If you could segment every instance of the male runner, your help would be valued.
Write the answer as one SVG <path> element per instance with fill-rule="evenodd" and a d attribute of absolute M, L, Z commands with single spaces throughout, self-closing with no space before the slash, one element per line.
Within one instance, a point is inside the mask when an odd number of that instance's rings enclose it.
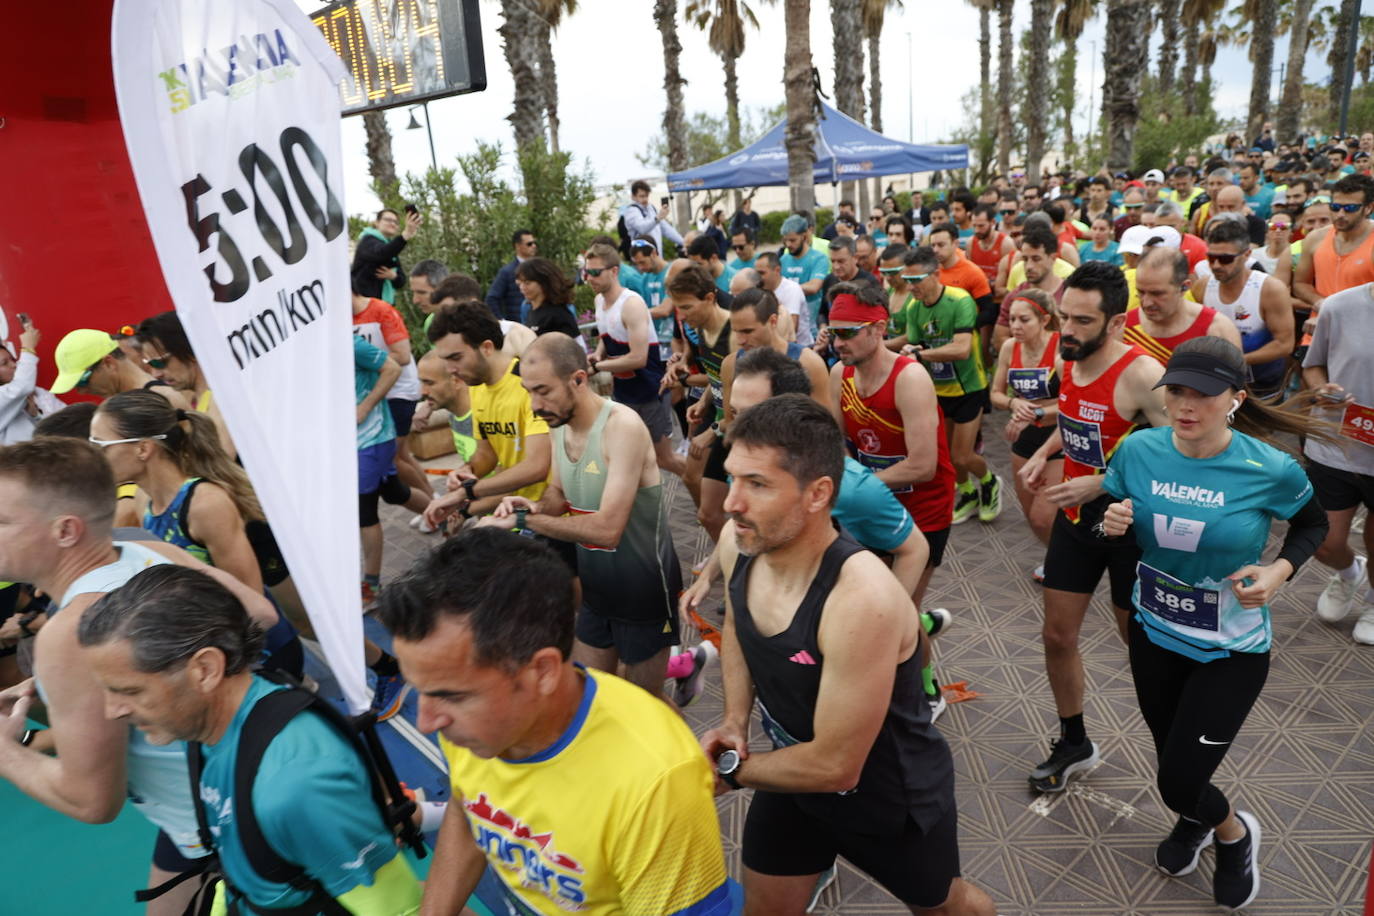
<path fill-rule="evenodd" d="M 648 308 L 654 325 L 655 333 L 662 358 L 666 360 L 671 347 L 675 321 L 673 307 L 666 290 L 669 266 L 660 253 L 652 237 L 642 236 L 630 242 L 630 259 L 633 265 L 633 283 L 625 278 L 624 286 L 639 294 Z"/>
<path fill-rule="evenodd" d="M 650 431 L 659 467 L 681 477 L 685 472 L 685 462 L 672 445 L 672 410 L 669 396 L 659 390 L 664 371 L 664 348 L 659 348 L 646 303 L 637 293 L 622 287 L 619 281 L 620 257 L 611 245 L 595 244 L 585 253 L 587 283 L 596 293 L 597 348 L 588 358 L 592 372 L 605 371 L 612 373 L 614 400 L 627 405 L 641 416 Z"/>
<path fill-rule="evenodd" d="M 702 737 L 702 746 L 716 765 L 720 789 L 755 789 L 742 839 L 746 914 L 802 914 L 819 875 L 841 854 L 917 913 L 993 914 L 991 900 L 959 876 L 952 760 L 920 697 L 920 623 L 905 591 L 880 560 L 836 532 L 829 516 L 844 469 L 844 442 L 829 413 L 802 395 L 782 395 L 744 411 L 731 430 L 732 451 L 727 463 L 734 480 L 726 506 L 733 519 L 722 537 L 722 562 L 730 582 L 721 648 L 726 707 L 722 725 Z M 750 752 L 748 730 L 756 694 L 773 751 Z"/>
<path fill-rule="evenodd" d="M 1063 791 L 1070 776 L 1092 767 L 1099 759 L 1096 745 L 1087 738 L 1084 722 L 1084 672 L 1077 639 L 1089 603 L 1104 571 L 1109 574 L 1112 604 L 1124 639 L 1140 551 L 1131 535 L 1107 541 L 1095 531 L 1110 500 L 1101 490 L 1101 476 L 1120 441 L 1145 421 L 1154 426 L 1168 425 L 1161 392 L 1154 389 L 1164 367 L 1137 347 L 1122 342 L 1128 292 L 1121 270 L 1105 262 L 1091 261 L 1079 266 L 1066 280 L 1061 309 L 1060 356 L 1065 362 L 1059 397 L 1058 437 L 1049 437 L 1019 472 L 1028 488 L 1037 491 L 1046 486 L 1045 496 L 1058 507 L 1045 558 L 1043 641 L 1047 673 L 1060 721 L 1060 737 L 1053 742 L 1050 757 L 1030 772 L 1030 787 L 1041 792 Z M 1062 449 L 1065 457 L 1063 483 L 1043 479 L 1048 456 Z"/>
<path fill-rule="evenodd" d="M 215 421 L 223 445 L 227 454 L 233 457 L 237 456 L 237 450 L 205 376 L 199 364 L 175 310 L 168 310 L 146 319 L 137 327 L 137 335 L 143 354 L 143 363 L 154 377 L 181 392 L 193 403 L 194 409 L 205 413 Z"/>
<path fill-rule="evenodd" d="M 512 492 L 536 501 L 542 494 L 550 468 L 550 448 L 547 424 L 531 412 L 529 397 L 520 384 L 518 360 L 501 353 L 504 335 L 489 310 L 475 302 L 443 307 L 435 316 L 427 335 L 452 374 L 468 386 L 475 432 L 480 441 L 472 459 L 448 474 L 448 492 L 432 501 L 423 513 L 427 523 L 436 526 L 455 511 L 464 517 L 488 513 L 500 503 L 496 497 Z"/>
<path fill-rule="evenodd" d="M 186 410 L 194 408 L 192 402 L 181 392 L 143 370 L 140 364 L 129 358 L 117 341 L 106 332 L 92 329 L 78 329 L 70 332 L 59 342 L 53 355 L 59 373 L 50 390 L 55 394 L 64 394 L 72 390 L 103 399 L 128 390 L 147 389 L 160 394 L 176 407 Z"/>
<path fill-rule="evenodd" d="M 726 416 L 725 427 L 736 411 L 731 401 L 731 391 L 738 361 L 747 353 L 756 349 L 771 349 L 797 362 L 811 382 L 809 393 L 823 406 L 829 406 L 829 371 L 821 357 L 811 349 L 784 339 L 777 331 L 780 312 L 776 298 L 764 289 L 745 290 L 731 303 L 729 323 L 737 349 L 726 357 L 721 366 L 722 393 Z M 721 436 L 720 441 L 719 461 L 723 464 L 724 456 L 729 451 Z M 711 472 L 717 452 L 713 451 L 707 466 L 707 474 Z M 725 482 L 722 465 L 719 480 Z"/>
<path fill-rule="evenodd" d="M 952 523 L 957 525 L 976 515 L 983 523 L 995 520 L 1001 512 L 1001 481 L 975 449 L 983 415 L 990 409 L 982 350 L 974 343 L 979 309 L 968 291 L 944 283 L 937 254 L 930 247 L 918 247 L 905 256 L 903 277 L 911 293 L 907 308 L 906 334 L 885 344 L 890 349 L 899 350 L 924 365 L 934 383 L 940 409 L 947 422 L 950 453 L 956 471 L 957 491 Z"/>
<path fill-rule="evenodd" d="M 537 416 L 552 428 L 553 471 L 542 498 L 536 502 L 522 497 L 507 497 L 493 516 L 480 524 L 505 528 L 518 527 L 577 545 L 577 571 L 582 594 L 572 661 L 612 673 L 623 662 L 626 679 L 661 697 L 669 648 L 679 641 L 673 599 L 682 588 L 681 573 L 662 502 L 662 479 L 646 428 L 632 409 L 597 395 L 590 386 L 584 353 L 578 343 L 565 335 L 543 335 L 526 351 L 521 380 Z"/>
<path fill-rule="evenodd" d="M 1313 318 L 1317 315 L 1327 296 L 1374 280 L 1374 223 L 1368 218 L 1374 209 L 1374 179 L 1359 175 L 1347 175 L 1332 185 L 1330 204 L 1332 224 L 1309 233 L 1302 241 L 1300 257 L 1293 278 L 1293 297 L 1311 305 Z"/>
<path fill-rule="evenodd" d="M 58 611 L 38 633 L 34 650 L 34 677 L 0 694 L 0 775 L 34 800 L 85 823 L 106 823 L 117 817 L 126 797 L 159 829 L 149 880 L 154 887 L 193 867 L 192 859 L 205 855 L 199 844 L 183 747 L 153 745 L 141 732 L 106 718 L 101 690 L 79 648 L 76 635 L 81 613 L 105 593 L 121 585 L 147 566 L 168 562 L 199 569 L 231 590 L 265 630 L 276 624 L 278 612 L 263 594 L 251 590 L 226 573 L 201 564 L 178 547 L 158 541 L 136 542 L 113 541 L 111 524 L 115 507 L 115 484 L 109 464 L 95 445 L 73 438 L 42 437 L 0 450 L 0 524 L 7 532 L 0 540 L 0 579 L 31 583 L 53 599 Z M 26 717 L 34 696 L 41 696 L 48 710 L 53 757 L 27 746 Z M 149 916 L 180 916 L 193 888 L 186 884 L 182 892 L 165 895 L 149 905 Z"/>
<path fill-rule="evenodd" d="M 1175 347 L 1185 340 L 1201 336 L 1218 336 L 1241 348 L 1240 334 L 1231 320 L 1211 307 L 1183 298 L 1190 284 L 1187 256 L 1175 248 L 1156 247 L 1146 251 L 1139 261 L 1136 272 L 1136 289 L 1140 299 L 1140 308 L 1128 312 L 1124 329 L 1124 342 L 1138 346 L 1162 365 L 1166 364 Z"/>
<path fill-rule="evenodd" d="M 665 916 L 723 916 L 730 912 L 729 893 L 708 764 L 686 724 L 664 704 L 610 674 L 573 665 L 574 602 L 571 572 L 547 547 L 503 532 L 478 529 L 460 533 L 426 556 L 384 594 L 378 618 L 395 636 L 395 650 L 406 678 L 420 693 L 418 728 L 439 732 L 453 789 L 425 887 L 423 914 L 457 914 L 488 868 L 500 879 L 510 912 L 559 916 L 570 911 Z M 652 470 L 647 439 L 642 439 L 645 469 Z"/>
<path fill-rule="evenodd" d="M 418 362 L 418 369 L 424 403 L 422 407 L 427 405 L 426 418 L 433 409 L 440 408 L 449 411 L 449 426 L 453 438 L 455 451 L 464 462 L 470 461 L 477 447 L 472 421 L 470 396 L 468 387 L 450 373 L 444 361 L 432 348 Z"/>
<path fill-rule="evenodd" d="M 262 636 L 236 595 L 207 575 L 169 564 L 151 566 L 99 599 L 81 615 L 76 633 L 82 659 L 102 688 L 106 719 L 136 728 L 150 744 L 186 749 L 185 741 L 199 743 L 198 800 L 228 886 L 221 891 L 226 906 L 255 913 L 283 912 L 296 907 L 319 913 L 328 902 L 355 916 L 408 916 L 417 912 L 422 887 L 372 796 L 372 781 L 352 742 L 316 714 L 296 714 L 266 745 L 246 796 L 237 794 L 237 759 L 254 737 L 249 725 L 264 699 L 286 686 L 254 674 L 253 665 L 262 649 Z M 269 849 L 305 873 L 289 881 L 257 871 L 249 857 L 244 812 L 250 811 Z"/>

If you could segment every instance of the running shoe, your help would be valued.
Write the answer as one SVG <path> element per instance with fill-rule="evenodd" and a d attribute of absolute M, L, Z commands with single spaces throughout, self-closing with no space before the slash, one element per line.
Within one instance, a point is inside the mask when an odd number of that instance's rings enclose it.
<path fill-rule="evenodd" d="M 1366 584 L 1366 559 L 1357 556 L 1355 562 L 1357 573 L 1350 581 L 1343 579 L 1339 573 L 1333 574 L 1317 601 L 1316 610 L 1317 616 L 1324 622 L 1335 623 L 1345 619 L 1351 611 L 1357 591 Z"/>
<path fill-rule="evenodd" d="M 947 708 L 949 704 L 941 691 L 933 696 L 926 694 L 926 701 L 930 708 L 931 714 L 931 723 L 934 724 Z"/>
<path fill-rule="evenodd" d="M 1374 604 L 1365 603 L 1364 609 L 1353 630 L 1352 635 L 1354 642 L 1365 645 L 1374 645 Z"/>
<path fill-rule="evenodd" d="M 1237 810 L 1235 815 L 1246 826 L 1247 835 L 1234 843 L 1215 842 L 1216 866 L 1213 878 L 1214 899 L 1217 904 L 1235 910 L 1250 904 L 1257 895 L 1260 887 L 1258 860 L 1261 837 L 1260 825 L 1255 817 L 1248 812 Z"/>
<path fill-rule="evenodd" d="M 374 691 L 370 708 L 376 716 L 376 721 L 381 722 L 392 718 L 400 711 L 412 688 L 398 674 L 387 676 L 377 676 L 374 686 Z"/>
<path fill-rule="evenodd" d="M 1089 741 L 1076 745 L 1069 744 L 1062 739 L 1051 741 L 1051 753 L 1049 758 L 1034 769 L 1029 776 L 1029 784 L 1032 789 L 1039 792 L 1059 792 L 1067 788 L 1069 777 L 1077 773 L 1085 771 L 1096 765 L 1100 759 L 1098 750 L 1093 742 Z"/>
<path fill-rule="evenodd" d="M 674 679 L 673 700 L 681 708 L 685 708 L 695 703 L 704 689 L 704 673 L 718 657 L 718 652 L 712 643 L 704 642 L 691 650 L 693 661 L 693 671 L 688 675 Z"/>
<path fill-rule="evenodd" d="M 994 474 L 990 484 L 978 484 L 978 516 L 980 521 L 986 523 L 994 521 L 1000 514 L 1002 510 L 1001 496 L 1002 488 L 1002 481 L 1000 476 Z"/>
<path fill-rule="evenodd" d="M 423 513 L 418 513 L 409 521 L 409 526 L 423 534 L 430 534 L 438 531 L 437 527 L 426 523 Z"/>
<path fill-rule="evenodd" d="M 1033 580 L 1038 584 L 1043 585 L 1045 577 L 1045 568 L 1043 563 L 1033 569 L 1032 576 Z"/>
<path fill-rule="evenodd" d="M 932 638 L 941 633 L 952 624 L 952 614 L 947 608 L 934 608 L 922 613 L 922 622 L 926 629 L 927 635 Z M 927 626 L 927 617 L 929 621 Z"/>
<path fill-rule="evenodd" d="M 956 500 L 951 523 L 956 526 L 970 519 L 979 511 L 979 499 L 977 487 L 967 491 L 960 489 L 956 489 Z"/>
<path fill-rule="evenodd" d="M 1158 845 L 1155 855 L 1155 864 L 1163 872 L 1176 878 L 1190 874 L 1196 869 L 1202 850 L 1213 842 L 1214 833 L 1211 827 L 1184 817 L 1180 816 L 1167 838 Z"/>
<path fill-rule="evenodd" d="M 835 882 L 837 874 L 837 866 L 833 864 L 820 874 L 805 908 L 805 912 L 810 913 L 815 909 L 819 902 L 819 898 L 825 889 Z"/>

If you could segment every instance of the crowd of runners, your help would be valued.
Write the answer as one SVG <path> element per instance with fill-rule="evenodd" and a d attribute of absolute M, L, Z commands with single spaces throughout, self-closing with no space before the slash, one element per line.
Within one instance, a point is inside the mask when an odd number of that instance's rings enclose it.
<path fill-rule="evenodd" d="M 363 726 L 343 719 L 301 685 L 311 628 L 212 392 L 174 311 L 126 328 L 73 330 L 56 345 L 56 381 L 39 389 L 38 328 L 26 318 L 14 349 L 0 355 L 0 772 L 30 798 L 83 822 L 108 822 L 128 800 L 158 828 L 147 912 L 454 914 L 488 881 L 513 913 L 798 914 L 813 907 L 841 855 L 917 913 L 994 914 L 994 903 L 960 867 L 953 756 L 935 724 L 946 708 L 931 640 L 957 641 L 958 610 L 932 606 L 955 526 L 994 524 L 1013 497 L 1043 550 L 1023 571 L 1043 586 L 1044 668 L 1057 713 L 1046 758 L 1025 761 L 1030 791 L 1059 793 L 1100 759 L 1087 721 L 1080 627 L 1103 574 L 1158 767 L 1138 774 L 1177 817 L 1153 859 L 1167 875 L 1187 875 L 1214 845 L 1214 902 L 1239 909 L 1259 893 L 1260 821 L 1211 781 L 1265 684 L 1273 638 L 1269 607 L 1298 569 L 1314 556 L 1331 574 L 1313 613 L 1332 626 L 1357 613 L 1353 641 L 1374 646 L 1374 594 L 1365 560 L 1348 545 L 1358 507 L 1374 508 L 1374 133 L 1290 149 L 1262 137 L 1255 147 L 1132 174 L 1009 176 L 900 209 L 891 195 L 862 216 L 845 200 L 828 227 L 802 212 L 785 217 L 778 251 L 762 247 L 752 206 L 681 232 L 637 181 L 619 233 L 593 239 L 574 268 L 539 257 L 537 227 L 513 234 L 513 258 L 487 288 L 433 259 L 402 266 L 422 217 L 383 210 L 358 243 L 352 269 L 361 600 L 390 638 L 363 646 L 374 700 Z M 366 722 L 401 716 L 412 693 L 418 729 L 439 735 L 453 791 L 446 807 L 405 798 Z M 406 574 L 384 581 L 380 501 L 405 508 L 434 545 Z M 714 795 L 753 790 L 742 832 L 742 887 L 728 879 Z M 457 464 L 437 488 L 408 447 L 411 429 L 449 428 Z M 678 555 L 669 480 L 678 477 L 713 548 L 702 558 Z M 680 714 L 718 677 L 725 709 L 716 727 L 694 737 Z M 425 882 L 400 848 L 438 831 Z M 595 294 L 595 327 L 579 327 L 572 294 L 583 283 Z M 426 318 L 414 338 L 394 305 L 403 288 Z M 1010 464 L 994 468 L 982 446 L 999 435 L 1010 444 Z"/>

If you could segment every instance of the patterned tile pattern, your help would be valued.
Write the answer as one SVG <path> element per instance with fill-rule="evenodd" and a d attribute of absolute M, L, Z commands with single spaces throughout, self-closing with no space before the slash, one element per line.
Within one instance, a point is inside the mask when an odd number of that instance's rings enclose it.
<path fill-rule="evenodd" d="M 1081 638 L 1089 686 L 1086 724 L 1104 753 L 1101 765 L 1059 797 L 1038 800 L 1026 788 L 1025 773 L 1044 756 L 1056 722 L 1039 640 L 1042 599 L 1029 574 L 1042 555 L 1007 487 L 1004 515 L 990 526 L 972 520 L 954 530 L 945 564 L 935 577 L 929 603 L 952 609 L 955 625 L 937 641 L 937 675 L 943 683 L 964 680 L 980 697 L 951 706 L 938 725 L 952 745 L 957 771 L 963 873 L 990 894 L 1005 916 L 1076 914 L 1159 916 L 1217 912 L 1210 899 L 1211 852 L 1192 876 L 1170 879 L 1153 869 L 1153 849 L 1174 821 L 1153 788 L 1153 751 L 1136 707 L 1126 657 L 1102 589 L 1093 603 Z M 1351 643 L 1352 620 L 1331 628 L 1319 622 L 1311 611 L 1329 573 L 1313 562 L 1283 591 L 1274 609 L 1276 644 L 1268 685 L 1217 776 L 1218 784 L 1241 806 L 1256 814 L 1264 828 L 1261 861 L 1263 887 L 1247 913 L 1304 916 L 1359 913 L 1374 830 L 1374 649 Z M 900 914 L 908 910 L 843 861 L 836 882 L 822 895 L 817 914 Z M 675 539 L 685 569 L 710 548 L 676 479 L 669 481 Z M 388 577 L 401 571 L 431 542 L 411 530 L 396 507 L 385 507 Z M 735 793 L 718 801 L 725 849 L 734 874 L 739 875 L 738 846 L 749 793 Z M 713 678 L 687 718 L 698 733 L 716 723 L 723 705 L 719 678 Z M 1006 475 L 1010 463 L 1000 437 L 987 436 L 989 461 Z"/>

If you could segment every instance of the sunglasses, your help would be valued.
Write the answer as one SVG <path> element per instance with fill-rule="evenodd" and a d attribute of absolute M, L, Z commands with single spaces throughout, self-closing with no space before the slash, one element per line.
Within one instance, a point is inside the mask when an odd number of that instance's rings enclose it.
<path fill-rule="evenodd" d="M 600 268 L 584 268 L 586 275 L 590 277 L 599 277 L 604 272 L 612 268 L 602 267 Z"/>
<path fill-rule="evenodd" d="M 99 363 L 87 369 L 79 378 L 76 382 L 74 387 L 79 389 L 84 388 L 88 385 L 93 375 L 94 371 L 99 367 Z"/>
<path fill-rule="evenodd" d="M 653 250 L 656 250 L 652 242 L 644 240 L 637 240 L 632 242 L 631 243 L 630 248 L 645 248 Z"/>
<path fill-rule="evenodd" d="M 840 340 L 850 340 L 857 336 L 861 331 L 875 324 L 870 322 L 859 325 L 850 327 L 831 327 L 830 330 L 834 337 Z"/>
<path fill-rule="evenodd" d="M 1342 204 L 1332 202 L 1329 205 L 1333 212 L 1339 212 L 1352 213 L 1357 212 L 1365 205 L 1361 203 L 1346 203 Z"/>
<path fill-rule="evenodd" d="M 742 251 L 746 249 L 749 245 L 731 245 L 732 249 L 736 251 Z"/>
<path fill-rule="evenodd" d="M 1139 203 L 1124 203 L 1123 206 L 1126 209 L 1131 210 L 1143 208 L 1144 204 L 1143 202 Z"/>
<path fill-rule="evenodd" d="M 1276 231 L 1283 231 L 1291 229 L 1291 223 L 1283 222 L 1269 222 L 1269 228 Z"/>
<path fill-rule="evenodd" d="M 88 441 L 103 449 L 119 444 L 123 444 L 134 443 L 147 440 L 164 440 L 168 438 L 167 433 L 151 436 L 125 438 L 110 440 L 105 440 L 97 438 L 93 436 L 88 436 Z"/>
<path fill-rule="evenodd" d="M 909 283 L 916 283 L 924 281 L 933 274 L 929 272 L 924 274 L 912 275 L 902 275 L 901 279 Z"/>
<path fill-rule="evenodd" d="M 1238 253 L 1227 253 L 1213 252 L 1209 251 L 1206 255 L 1207 261 L 1222 264 L 1231 264 L 1242 254 Z"/>
<path fill-rule="evenodd" d="M 1005 209 L 1001 209 L 999 212 L 1004 216 L 1009 216 L 1014 215 L 1017 211 L 1013 208 L 1009 208 Z"/>
<path fill-rule="evenodd" d="M 141 359 L 143 363 L 153 369 L 165 369 L 170 359 L 170 355 L 163 355 L 158 357 L 146 358 Z"/>
<path fill-rule="evenodd" d="M 893 267 L 887 268 L 883 267 L 879 267 L 880 274 L 887 275 L 891 275 L 899 273 L 902 269 L 901 267 Z"/>

